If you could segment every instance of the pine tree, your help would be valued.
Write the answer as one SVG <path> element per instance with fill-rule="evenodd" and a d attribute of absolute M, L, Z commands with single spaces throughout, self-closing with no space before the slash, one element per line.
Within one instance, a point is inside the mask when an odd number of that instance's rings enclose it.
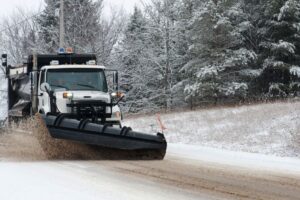
<path fill-rule="evenodd" d="M 285 97 L 290 95 L 294 95 L 300 90 L 299 73 L 300 69 L 299 65 L 300 49 L 300 2 L 296 0 L 278 0 L 274 1 L 268 1 L 265 5 L 265 11 L 264 16 L 267 20 L 263 23 L 264 35 L 265 39 L 260 45 L 262 50 L 263 64 L 263 72 L 260 80 L 260 84 L 263 90 L 262 91 L 272 97 Z"/>
<path fill-rule="evenodd" d="M 118 57 L 119 67 L 122 73 L 122 80 L 121 80 L 123 87 L 127 94 L 127 110 L 130 112 L 137 112 L 142 110 L 151 110 L 159 108 L 155 101 L 161 96 L 160 88 L 156 88 L 161 82 L 159 79 L 159 73 L 154 66 L 155 66 L 154 61 L 152 58 L 153 53 L 150 47 L 147 21 L 141 10 L 135 7 L 133 15 L 131 16 L 124 34 L 124 37 L 118 47 L 116 57 Z"/>
<path fill-rule="evenodd" d="M 46 52 L 55 52 L 58 50 L 59 46 L 59 23 L 58 16 L 56 15 L 59 8 L 59 1 L 45 0 L 46 6 L 43 12 L 37 19 L 38 24 L 40 25 L 40 29 L 39 32 L 40 36 L 43 41 L 45 47 L 44 47 Z"/>
<path fill-rule="evenodd" d="M 241 100 L 248 94 L 248 83 L 241 78 L 244 71 L 255 61 L 257 57 L 254 51 L 246 48 L 244 43 L 244 39 L 239 26 L 244 20 L 243 13 L 238 2 L 234 1 L 215 2 L 210 0 L 199 7 L 194 11 L 193 17 L 189 26 L 191 27 L 189 32 L 191 40 L 188 52 L 190 60 L 182 69 L 182 72 L 186 73 L 189 82 L 186 86 L 185 91 L 187 96 L 187 100 L 192 101 L 213 101 L 216 103 L 220 100 L 232 99 L 236 97 Z"/>
<path fill-rule="evenodd" d="M 96 48 L 95 45 L 97 40 L 99 36 L 100 21 L 100 17 L 102 5 L 102 0 L 99 0 L 95 2 L 91 0 L 65 0 L 65 25 L 66 35 L 65 33 L 66 46 L 73 47 L 76 52 L 94 52 Z M 59 0 L 46 0 L 46 5 L 45 9 L 42 14 L 38 18 L 38 22 L 40 26 L 40 35 L 43 40 L 46 47 L 46 52 L 56 52 L 59 46 L 58 44 L 59 40 L 59 17 L 57 14 L 59 7 Z"/>

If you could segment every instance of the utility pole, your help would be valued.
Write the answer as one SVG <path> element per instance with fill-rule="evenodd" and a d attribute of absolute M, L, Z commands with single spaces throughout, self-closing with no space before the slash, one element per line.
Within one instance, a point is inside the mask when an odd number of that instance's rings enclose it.
<path fill-rule="evenodd" d="M 59 46 L 60 48 L 64 48 L 65 46 L 65 40 L 64 42 L 65 33 L 64 18 L 64 0 L 60 0 L 60 13 L 59 11 L 60 15 L 60 37 Z"/>

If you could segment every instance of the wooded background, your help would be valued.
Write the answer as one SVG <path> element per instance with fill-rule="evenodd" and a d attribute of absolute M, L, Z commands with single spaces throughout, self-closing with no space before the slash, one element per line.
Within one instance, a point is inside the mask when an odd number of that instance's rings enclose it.
<path fill-rule="evenodd" d="M 119 69 L 121 73 L 121 88 L 127 95 L 125 106 L 125 112 L 148 112 L 160 110 L 169 110 L 186 107 L 191 108 L 203 105 L 214 105 L 238 103 L 300 96 L 300 2 L 296 0 L 159 0 L 144 0 L 141 8 L 135 8 L 133 14 L 128 14 L 121 10 L 111 10 L 111 16 L 103 16 L 103 0 L 94 1 L 88 0 L 65 0 L 66 42 L 68 46 L 73 47 L 76 53 L 97 53 L 99 63 L 110 68 Z M 27 12 L 20 9 L 15 13 L 1 22 L 0 35 L 0 52 L 5 52 L 9 54 L 9 64 L 23 63 L 23 56 L 34 53 L 56 53 L 58 48 L 59 24 L 57 10 L 59 6 L 59 0 L 46 0 L 46 7 L 42 11 L 35 13 Z"/>

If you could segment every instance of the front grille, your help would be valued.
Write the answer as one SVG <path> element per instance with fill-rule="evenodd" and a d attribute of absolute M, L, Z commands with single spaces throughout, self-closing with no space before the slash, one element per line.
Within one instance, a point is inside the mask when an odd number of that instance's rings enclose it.
<path fill-rule="evenodd" d="M 94 118 L 92 117 L 101 118 L 109 118 L 113 115 L 112 114 L 111 112 L 107 113 L 107 110 L 110 111 L 112 110 L 112 104 L 104 103 L 106 102 L 96 101 L 72 101 L 71 104 L 66 105 L 71 108 L 72 112 L 72 114 L 75 114 L 81 118 Z M 106 109 L 109 108 L 111 109 Z"/>

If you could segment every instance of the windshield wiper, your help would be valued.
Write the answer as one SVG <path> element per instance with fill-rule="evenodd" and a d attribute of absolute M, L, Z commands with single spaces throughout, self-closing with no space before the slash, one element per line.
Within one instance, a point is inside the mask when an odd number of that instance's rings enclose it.
<path fill-rule="evenodd" d="M 66 87 L 61 85 L 51 85 L 51 86 L 61 88 L 65 88 L 63 89 L 70 90 Z"/>
<path fill-rule="evenodd" d="M 76 85 L 81 86 L 93 89 L 97 90 L 97 88 L 93 86 L 89 85 L 82 84 L 78 84 Z"/>

